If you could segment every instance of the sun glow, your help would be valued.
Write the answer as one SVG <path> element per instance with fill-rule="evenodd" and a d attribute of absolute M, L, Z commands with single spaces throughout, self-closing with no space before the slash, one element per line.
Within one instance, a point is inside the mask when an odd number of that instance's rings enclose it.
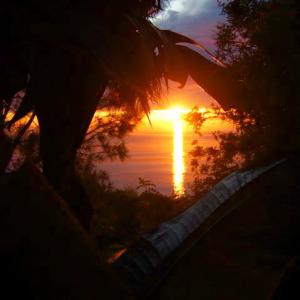
<path fill-rule="evenodd" d="M 197 139 L 203 147 L 217 146 L 217 141 L 212 137 L 211 133 L 220 129 L 227 132 L 234 130 L 232 124 L 220 119 L 213 108 L 201 106 L 198 109 L 185 106 L 174 105 L 162 108 L 153 108 L 148 117 L 144 116 L 141 121 L 130 135 L 134 137 L 126 140 L 132 158 L 126 162 L 126 164 L 133 160 L 134 164 L 141 165 L 145 164 L 150 169 L 141 170 L 137 170 L 138 176 L 142 175 L 151 180 L 158 186 L 164 186 L 168 193 L 172 191 L 174 195 L 182 196 L 187 193 L 186 184 L 190 182 L 191 174 L 190 166 L 188 163 L 189 158 L 188 153 L 193 149 L 192 140 Z M 206 119 L 201 128 L 201 136 L 195 135 L 193 125 L 188 122 L 186 116 L 189 112 L 199 112 Z M 98 111 L 97 117 L 104 118 L 108 115 L 109 111 Z M 125 169 L 123 181 L 127 182 L 130 177 Z M 149 158 L 147 158 L 149 153 L 160 154 Z M 149 164 L 149 159 L 154 163 Z M 110 173 L 110 166 L 107 167 Z M 139 153 L 136 157 L 136 153 Z"/>
<path fill-rule="evenodd" d="M 203 107 L 201 107 L 200 109 L 199 107 L 199 112 L 203 114 L 207 112 L 208 111 L 207 108 Z"/>
<path fill-rule="evenodd" d="M 183 127 L 182 110 L 179 108 L 175 108 L 170 110 L 169 110 L 173 118 L 173 184 L 174 194 L 179 195 L 184 195 L 184 173 L 185 169 L 184 158 L 183 135 Z"/>

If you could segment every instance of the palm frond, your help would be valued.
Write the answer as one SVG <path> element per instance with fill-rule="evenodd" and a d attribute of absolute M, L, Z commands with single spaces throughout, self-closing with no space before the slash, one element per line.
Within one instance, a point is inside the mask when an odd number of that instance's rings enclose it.
<path fill-rule="evenodd" d="M 68 1 L 53 6 L 50 2 L 43 6 L 26 1 L 23 7 L 28 9 L 25 20 L 20 20 L 20 24 L 29 30 L 18 29 L 21 33 L 28 32 L 21 37 L 30 44 L 33 40 L 35 44 L 44 43 L 50 43 L 62 48 L 75 49 L 84 48 L 98 60 L 99 66 L 103 71 L 108 79 L 110 91 L 116 99 L 115 103 L 124 104 L 132 110 L 149 112 L 150 102 L 158 102 L 163 97 L 162 93 L 164 84 L 168 85 L 168 80 L 179 82 L 180 88 L 184 86 L 190 73 L 189 66 L 190 55 L 185 55 L 178 44 L 188 44 L 200 48 L 217 64 L 223 65 L 212 53 L 201 44 L 188 37 L 169 30 L 162 30 L 153 25 L 149 17 L 159 12 L 168 1 L 158 0 L 131 0 L 121 1 L 113 0 L 109 2 L 87 1 L 79 1 L 74 4 Z M 7 11 L 12 12 L 16 4 L 14 0 Z M 61 27 L 61 20 L 68 19 L 68 24 Z M 41 20 L 34 11 L 46 17 Z M 56 10 L 60 11 L 56 16 L 53 12 Z M 199 57 L 204 57 L 198 52 Z"/>

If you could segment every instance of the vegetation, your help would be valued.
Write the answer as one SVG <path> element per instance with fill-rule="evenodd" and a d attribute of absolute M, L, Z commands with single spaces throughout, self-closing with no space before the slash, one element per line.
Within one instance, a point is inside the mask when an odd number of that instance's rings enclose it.
<path fill-rule="evenodd" d="M 145 32 L 141 33 L 137 32 L 138 28 L 144 24 L 150 28 L 148 18 L 157 12 L 161 7 L 161 1 L 129 1 L 120 4 L 117 0 L 106 4 L 96 1 L 45 1 L 42 5 L 37 1 L 13 1 L 4 3 L 0 13 L 2 43 L 1 50 L 1 86 L 0 91 L 1 127 L 5 123 L 8 111 L 12 107 L 15 94 L 21 90 L 26 92 L 12 122 L 15 122 L 33 110 L 37 114 L 40 130 L 40 156 L 43 162 L 43 171 L 45 175 L 58 192 L 63 196 L 84 226 L 88 228 L 91 215 L 91 207 L 75 172 L 75 164 L 77 151 L 82 143 L 98 103 L 105 89 L 109 86 L 116 102 L 121 98 L 121 104 L 126 104 L 134 108 L 140 104 L 146 110 L 151 96 L 158 95 L 160 74 L 155 74 L 153 66 L 156 66 L 150 53 L 155 46 L 144 39 Z M 5 131 L 1 130 L 1 145 L 6 141 L 5 155 L 1 155 L 2 172 L 10 158 L 14 148 Z M 141 67 L 141 58 L 145 62 L 148 56 L 151 67 L 143 71 Z"/>
<path fill-rule="evenodd" d="M 197 73 L 198 82 L 203 82 L 208 70 L 215 72 L 220 68 L 194 51 L 178 43 L 193 44 L 202 48 L 203 46 L 186 37 L 171 31 L 158 29 L 151 22 L 151 18 L 162 8 L 164 1 L 154 0 L 135 0 L 102 2 L 98 1 L 47 1 L 42 4 L 38 1 L 12 1 L 4 3 L 0 13 L 0 32 L 2 37 L 0 67 L 0 123 L 1 127 L 0 144 L 7 144 L 5 154 L 1 155 L 1 174 L 6 167 L 15 148 L 15 143 L 8 139 L 6 128 L 8 112 L 14 104 L 14 95 L 21 90 L 24 95 L 11 123 L 16 122 L 32 111 L 37 115 L 40 132 L 40 144 L 39 151 L 42 162 L 43 173 L 58 193 L 62 196 L 79 219 L 84 227 L 88 229 L 92 210 L 86 194 L 76 173 L 76 155 L 84 140 L 91 121 L 100 101 L 103 107 L 107 105 L 103 98 L 104 92 L 114 107 L 122 107 L 132 114 L 149 111 L 149 102 L 161 100 L 162 84 L 170 79 L 185 84 L 189 74 Z M 200 70 L 192 70 L 195 59 Z M 107 147 L 105 142 L 98 140 L 102 147 Z M 209 89 L 214 86 L 210 82 Z"/>
<path fill-rule="evenodd" d="M 287 0 L 270 0 L 266 1 L 254 0 L 230 0 L 226 1 L 219 1 L 227 20 L 223 23 L 218 25 L 216 33 L 217 54 L 228 66 L 229 71 L 239 84 L 238 88 L 243 91 L 243 95 L 236 102 L 234 109 L 217 110 L 217 115 L 234 123 L 237 131 L 227 134 L 216 132 L 215 137 L 219 142 L 219 147 L 204 149 L 198 146 L 192 152 L 194 168 L 196 172 L 196 190 L 201 193 L 234 169 L 258 166 L 286 157 L 299 155 L 300 146 L 299 129 L 300 123 L 299 118 L 300 108 L 299 104 L 300 54 L 298 41 L 300 32 L 299 13 L 299 1 Z M 189 121 L 195 125 L 196 132 L 201 134 L 201 127 L 206 117 L 194 110 L 188 117 Z M 206 159 L 205 163 L 200 163 L 204 159 Z"/>
<path fill-rule="evenodd" d="M 216 116 L 230 121 L 236 125 L 236 131 L 228 134 L 217 132 L 213 134 L 219 142 L 219 148 L 206 148 L 196 145 L 192 153 L 192 162 L 196 177 L 195 195 L 201 195 L 227 174 L 239 168 L 253 166 L 294 154 L 299 150 L 298 130 L 299 126 L 297 97 L 299 90 L 297 83 L 299 76 L 299 49 L 295 42 L 299 31 L 297 17 L 298 1 L 257 1 L 253 0 L 233 1 L 219 1 L 227 20 L 218 26 L 216 37 L 218 57 L 227 64 L 226 74 L 215 65 L 210 72 L 224 74 L 211 82 L 205 81 L 200 71 L 200 61 L 206 75 L 210 65 L 188 48 L 176 44 L 180 42 L 197 43 L 176 33 L 158 30 L 148 20 L 163 7 L 160 1 L 131 1 L 129 7 L 114 3 L 100 7 L 102 11 L 114 11 L 115 16 L 121 16 L 120 23 L 112 25 L 107 18 L 107 28 L 100 34 L 106 47 L 110 47 L 110 57 L 104 56 L 99 44 L 91 46 L 97 24 L 93 10 L 100 12 L 96 3 L 88 4 L 88 15 L 82 15 L 83 20 L 91 19 L 87 24 L 88 31 L 81 32 L 73 16 L 84 6 L 66 3 L 71 14 L 72 28 L 61 36 L 56 27 L 48 24 L 53 16 L 53 7 L 46 7 L 42 30 L 47 38 L 54 36 L 53 49 L 59 48 L 62 40 L 68 44 L 70 57 L 69 63 L 81 73 L 92 72 L 94 77 L 87 82 L 80 75 L 71 85 L 65 84 L 50 92 L 50 86 L 43 86 L 59 68 L 64 76 L 55 75 L 57 83 L 70 75 L 70 71 L 63 53 L 52 54 L 46 53 L 38 46 L 35 53 L 37 65 L 28 65 L 28 56 L 19 56 L 22 48 L 16 47 L 1 74 L 6 83 L 2 85 L 1 118 L 1 131 L 11 138 L 21 157 L 29 157 L 40 167 L 64 197 L 69 198 L 78 188 L 78 181 L 73 178 L 74 154 L 78 157 L 77 168 L 87 186 L 96 188 L 95 181 L 100 180 L 99 191 L 89 194 L 89 198 L 111 197 L 112 187 L 102 190 L 105 196 L 99 194 L 106 179 L 103 174 L 94 174 L 95 182 L 91 185 L 91 162 L 117 158 L 124 159 L 127 152 L 123 137 L 138 123 L 141 111 L 148 112 L 150 101 L 160 99 L 161 78 L 176 80 L 184 86 L 188 73 L 210 93 L 212 84 L 219 88 L 211 94 L 217 96 L 221 93 L 232 100 L 223 106 L 231 107 L 234 98 L 234 109 L 215 109 Z M 7 130 L 34 107 L 41 127 L 41 150 L 38 146 L 39 132 L 32 124 L 34 112 L 19 132 L 12 128 L 13 135 Z M 20 21 L 27 29 L 19 32 L 19 24 L 15 23 L 12 30 L 24 42 L 33 34 L 27 27 L 38 17 L 31 15 L 29 19 L 22 17 Z M 97 105 L 99 96 L 101 109 L 123 107 L 121 114 L 97 115 L 92 125 L 88 124 Z M 197 134 L 201 134 L 201 126 L 208 116 L 195 110 L 186 117 L 195 127 Z M 243 91 L 243 95 L 224 92 L 218 79 L 228 78 L 228 74 L 233 78 L 237 89 Z M 42 87 L 50 93 L 41 104 L 32 94 L 31 89 L 40 91 Z M 43 74 L 39 66 L 46 60 L 50 60 L 55 68 L 49 67 L 49 74 Z M 69 34 L 76 32 L 76 38 L 87 51 L 75 48 Z M 98 97 L 88 104 L 82 115 L 82 97 L 95 98 L 96 92 L 96 87 Z M 11 122 L 6 122 L 8 113 L 15 105 L 15 115 Z M 60 18 L 64 17 L 65 11 L 59 7 L 60 14 L 55 17 L 54 23 L 58 26 Z M 148 186 L 147 197 L 162 196 Z M 97 64 L 90 55 L 90 50 L 97 51 Z M 53 111 L 46 109 L 51 101 L 58 107 Z M 15 13 L 9 4 L 6 11 L 16 19 Z M 80 119 L 84 120 L 84 128 L 76 131 Z M 72 101 L 64 101 L 56 95 L 62 92 L 66 100 L 73 97 Z M 6 34 L 8 48 L 3 50 L 5 55 L 12 42 Z M 15 91 L 27 88 L 19 96 L 15 99 Z M 133 199 L 141 197 L 135 192 L 128 192 Z M 78 63 L 78 59 L 85 61 L 88 70 Z M 68 175 L 61 171 L 61 176 L 57 176 L 60 169 L 65 167 Z M 87 90 L 79 92 L 76 82 Z M 41 82 L 34 82 L 32 78 L 43 78 Z M 101 205 L 92 200 L 94 208 Z M 126 51 L 120 54 L 120 44 Z M 57 121 L 57 114 L 63 114 L 62 118 Z M 98 71 L 93 69 L 92 64 L 97 65 Z M 67 131 L 59 132 L 64 126 Z M 80 197 L 86 198 L 81 190 Z M 157 217 L 159 221 L 165 218 Z"/>
<path fill-rule="evenodd" d="M 185 199 L 177 199 L 173 197 L 164 195 L 157 191 L 154 184 L 139 177 L 139 184 L 135 187 L 120 190 L 114 188 L 107 174 L 101 171 L 93 171 L 90 167 L 80 168 L 80 174 L 84 185 L 91 201 L 94 212 L 91 229 L 91 233 L 101 251 L 104 259 L 107 260 L 139 239 L 144 234 L 154 229 L 161 223 L 168 220 L 176 215 L 190 205 L 189 201 L 185 201 Z"/>
<path fill-rule="evenodd" d="M 137 187 L 122 189 L 116 189 L 110 179 L 108 174 L 94 166 L 101 166 L 102 160 L 124 160 L 128 156 L 124 136 L 130 132 L 139 121 L 138 117 L 127 113 L 123 110 L 119 111 L 114 110 L 108 111 L 98 111 L 92 122 L 77 156 L 76 168 L 93 210 L 90 232 L 101 252 L 102 259 L 109 260 L 120 250 L 124 249 L 138 239 L 145 233 L 153 229 L 163 222 L 175 216 L 189 206 L 193 200 L 187 197 L 183 198 L 164 195 L 157 191 L 154 183 L 139 177 Z M 16 147 L 14 157 L 9 167 L 11 173 L 20 167 L 27 158 L 39 168 L 43 165 L 38 151 L 39 145 L 39 132 L 37 124 L 34 120 Z M 27 124 L 28 120 L 24 119 L 11 126 L 10 135 L 11 139 L 15 139 L 23 122 Z"/>
<path fill-rule="evenodd" d="M 85 228 L 91 232 L 105 258 L 126 247 L 145 232 L 176 215 L 223 177 L 237 169 L 256 166 L 285 157 L 298 156 L 300 148 L 299 89 L 300 70 L 299 31 L 299 0 L 219 0 L 227 21 L 218 26 L 216 36 L 218 56 L 228 68 L 212 63 L 194 51 L 180 44 L 187 43 L 203 48 L 200 44 L 174 32 L 158 29 L 151 22 L 151 17 L 161 9 L 164 1 L 155 0 L 99 1 L 34 1 L 5 1 L 0 12 L 0 31 L 2 40 L 0 51 L 0 163 L 1 186 L 11 179 L 2 175 L 15 152 L 12 168 L 29 158 L 44 173 L 47 181 L 30 165 L 26 165 L 9 184 L 17 182 L 18 186 L 9 186 L 15 198 L 3 203 L 5 215 L 3 229 L 5 250 L 13 255 L 17 248 L 21 248 L 20 265 L 33 274 L 27 255 L 35 262 L 35 250 L 39 253 L 38 264 L 50 256 L 52 260 L 47 261 L 56 276 L 56 266 L 63 265 L 65 257 L 76 258 L 68 253 L 78 249 L 69 245 L 69 232 L 73 232 L 72 243 L 85 246 L 91 241 L 65 208 L 64 202 L 56 195 L 57 191 Z M 127 153 L 123 137 L 132 130 L 143 113 L 148 113 L 150 101 L 160 101 L 163 81 L 174 80 L 184 85 L 189 75 L 226 109 L 216 108 L 214 117 L 194 110 L 186 118 L 195 126 L 196 134 L 201 134 L 201 127 L 207 118 L 218 117 L 234 123 L 237 131 L 230 133 L 213 133 L 219 142 L 219 147 L 204 148 L 196 144 L 192 152 L 195 181 L 194 198 L 178 199 L 160 194 L 152 183 L 140 178 L 137 188 L 119 190 L 114 188 L 106 173 L 93 171 L 92 163 L 106 159 L 125 158 Z M 93 116 L 100 103 L 100 108 L 122 108 L 119 114 L 97 115 L 91 125 Z M 85 275 L 88 283 L 93 273 L 78 272 L 72 258 L 68 273 Z M 88 259 L 93 267 L 97 258 L 88 251 L 80 250 L 77 255 Z M 50 238 L 56 233 L 60 239 L 54 246 Z M 58 261 L 56 251 L 65 253 Z M 48 286 L 46 270 L 44 285 Z M 76 284 L 81 284 L 83 280 L 75 280 Z M 12 226 L 15 230 L 10 237 Z"/>

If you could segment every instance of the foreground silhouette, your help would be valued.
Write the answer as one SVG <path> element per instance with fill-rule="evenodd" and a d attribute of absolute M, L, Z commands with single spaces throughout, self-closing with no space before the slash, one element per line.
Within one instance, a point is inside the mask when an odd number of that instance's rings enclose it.
<path fill-rule="evenodd" d="M 3 39 L 1 49 L 1 82 L 0 97 L 5 100 L 6 110 L 12 103 L 14 93 L 26 88 L 26 94 L 10 125 L 32 110 L 37 114 L 40 130 L 40 153 L 43 163 L 43 172 L 54 187 L 68 203 L 79 219 L 84 227 L 88 228 L 92 212 L 87 198 L 75 171 L 76 152 L 82 143 L 88 127 L 105 88 L 109 87 L 113 98 L 117 105 L 125 105 L 132 111 L 142 110 L 148 113 L 150 101 L 159 99 L 162 79 L 172 79 L 184 85 L 189 74 L 209 93 L 227 107 L 236 103 L 236 93 L 238 89 L 228 75 L 226 69 L 208 60 L 194 51 L 177 43 L 198 44 L 190 39 L 175 33 L 157 29 L 148 18 L 158 12 L 162 6 L 160 1 L 139 1 L 131 0 L 120 3 L 116 1 L 105 4 L 96 1 L 60 2 L 44 1 L 42 6 L 36 1 L 11 1 L 4 4 L 1 13 L 1 32 Z M 4 170 L 11 156 L 1 155 L 1 169 Z"/>
<path fill-rule="evenodd" d="M 148 18 L 160 9 L 160 1 L 132 1 L 115 1 L 105 4 L 95 1 L 60 2 L 14 1 L 4 4 L 0 17 L 2 35 L 0 79 L 1 112 L 7 113 L 15 93 L 26 87 L 26 95 L 12 122 L 16 121 L 33 109 L 38 117 L 41 134 L 41 155 L 43 162 L 43 171 L 49 182 L 31 164 L 25 164 L 19 172 L 1 177 L 1 241 L 2 273 L 6 279 L 3 283 L 3 294 L 8 293 L 12 297 L 55 299 L 123 299 L 132 296 L 106 268 L 99 263 L 98 254 L 92 242 L 70 211 L 70 207 L 85 228 L 89 227 L 91 209 L 75 171 L 76 153 L 84 137 L 99 100 L 105 89 L 109 87 L 116 105 L 128 104 L 131 110 L 149 110 L 148 104 L 160 94 L 160 80 L 165 78 L 174 80 L 184 85 L 188 74 L 225 107 L 243 107 L 243 91 L 239 84 L 232 79 L 228 68 L 221 67 L 181 44 L 186 43 L 197 45 L 194 41 L 172 32 L 159 30 L 152 25 Z M 287 294 L 295 285 L 286 287 L 285 279 L 297 275 L 299 227 L 299 191 L 297 182 L 299 161 L 290 157 L 287 162 L 244 188 L 217 212 L 216 218 L 211 218 L 181 249 L 187 256 L 175 253 L 170 265 L 182 258 L 165 282 L 154 294 L 156 299 L 209 298 L 236 298 L 263 299 Z M 5 130 L 0 132 L 1 158 L 1 174 L 11 157 L 14 146 L 5 134 Z"/>
<path fill-rule="evenodd" d="M 64 201 L 55 191 L 40 172 L 30 164 L 24 164 L 20 170 L 0 180 L 1 194 L 0 212 L 1 216 L 0 227 L 1 237 L 0 241 L 1 285 L 0 297 L 4 299 L 79 299 L 126 299 L 130 295 L 127 290 L 123 288 L 117 279 L 108 269 L 100 259 L 99 253 L 91 238 L 80 225 Z"/>
<path fill-rule="evenodd" d="M 160 287 L 155 291 L 152 299 L 220 299 L 299 299 L 298 279 L 299 275 L 299 240 L 300 218 L 298 174 L 299 166 L 299 161 L 291 160 L 283 163 L 263 175 L 246 186 L 235 195 L 204 224 L 198 228 L 166 264 L 170 269 L 167 277 L 160 281 Z"/>

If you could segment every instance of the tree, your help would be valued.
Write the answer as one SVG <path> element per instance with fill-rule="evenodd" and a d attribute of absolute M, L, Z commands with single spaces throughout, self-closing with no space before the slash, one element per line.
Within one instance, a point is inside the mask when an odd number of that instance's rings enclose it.
<path fill-rule="evenodd" d="M 254 0 L 232 0 L 228 1 L 219 1 L 227 20 L 218 26 L 216 34 L 217 56 L 228 64 L 227 69 L 231 77 L 240 84 L 243 93 L 232 110 L 228 110 L 224 112 L 218 111 L 220 116 L 236 123 L 236 133 L 224 134 L 216 133 L 220 143 L 220 148 L 213 152 L 209 164 L 211 173 L 215 172 L 223 165 L 222 171 L 231 170 L 230 166 L 237 156 L 239 163 L 235 160 L 235 167 L 247 167 L 261 165 L 286 157 L 291 157 L 299 155 L 300 146 L 299 131 L 300 124 L 299 119 L 300 108 L 298 99 L 300 90 L 299 85 L 300 74 L 299 35 L 300 31 L 299 14 L 299 1 L 271 0 L 266 1 Z M 194 151 L 193 155 L 195 159 L 209 154 L 205 152 Z M 198 119 L 194 116 L 194 122 L 200 124 Z"/>
<path fill-rule="evenodd" d="M 238 80 L 242 82 L 247 90 L 243 111 L 248 113 L 256 122 L 245 129 L 244 138 L 248 139 L 251 134 L 252 145 L 247 145 L 250 151 L 254 151 L 259 155 L 273 159 L 296 153 L 300 150 L 299 137 L 299 120 L 298 116 L 300 109 L 298 98 L 300 90 L 298 83 L 300 78 L 299 66 L 300 62 L 299 47 L 298 43 L 300 30 L 299 23 L 299 2 L 291 0 L 287 1 L 222 1 L 223 10 L 227 17 L 227 22 L 218 28 L 217 41 L 219 55 L 230 63 L 233 72 Z"/>
<path fill-rule="evenodd" d="M 6 112 L 10 108 L 14 94 L 23 89 L 27 90 L 23 100 L 12 121 L 13 123 L 33 110 L 37 114 L 40 130 L 40 153 L 43 163 L 43 171 L 45 175 L 58 192 L 62 195 L 79 218 L 84 226 L 88 227 L 91 211 L 87 198 L 75 172 L 76 154 L 82 143 L 99 101 L 105 89 L 109 88 L 116 102 L 126 107 L 130 111 L 149 111 L 149 101 L 156 101 L 160 99 L 162 80 L 172 79 L 184 85 L 189 74 L 210 93 L 217 96 L 228 105 L 232 100 L 230 89 L 224 82 L 230 82 L 225 69 L 209 61 L 193 50 L 178 44 L 187 43 L 202 46 L 194 41 L 177 33 L 156 28 L 150 21 L 149 17 L 155 15 L 162 7 L 163 1 L 155 0 L 135 0 L 102 2 L 98 1 L 48 1 L 41 3 L 35 0 L 21 1 L 15 0 L 3 4 L 0 17 L 0 26 L 2 41 L 1 52 L 0 97 L 2 101 L 2 120 L 5 120 Z M 2 158 L 4 167 L 8 160 Z"/>

